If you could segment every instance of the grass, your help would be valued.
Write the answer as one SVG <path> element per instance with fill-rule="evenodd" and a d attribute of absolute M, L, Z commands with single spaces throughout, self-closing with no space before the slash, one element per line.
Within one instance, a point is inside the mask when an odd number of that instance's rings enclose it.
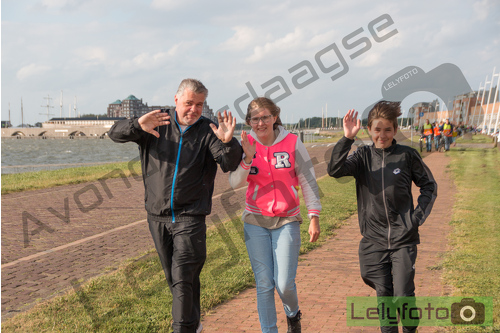
<path fill-rule="evenodd" d="M 466 136 L 461 137 L 457 137 L 456 143 L 468 144 L 482 144 L 493 143 L 493 137 L 488 135 L 480 134 L 475 134 L 477 135 L 472 135 L 471 138 L 466 138 Z"/>
<path fill-rule="evenodd" d="M 101 178 L 116 178 L 121 176 L 122 174 L 127 177 L 132 174 L 141 175 L 140 161 L 133 160 L 129 162 L 113 163 L 91 166 L 53 170 L 20 173 L 14 174 L 3 174 L 1 177 L 1 194 L 54 187 L 58 186 L 82 183 L 96 181 Z M 119 170 L 122 172 L 117 172 Z"/>
<path fill-rule="evenodd" d="M 172 298 L 167 286 L 162 268 L 155 250 L 128 262 L 116 271 L 79 285 L 75 283 L 73 290 L 64 296 L 55 298 L 13 318 L 5 320 L 2 324 L 2 332 L 146 332 L 170 332 Z M 239 218 L 215 225 L 207 231 L 207 261 L 201 275 L 202 287 L 201 304 L 204 312 L 236 295 L 240 291 L 254 285 L 254 280 L 242 234 L 243 222 Z M 309 244 L 308 223 L 304 222 L 301 226 L 302 245 L 301 253 L 305 253 L 323 244 L 356 209 L 355 184 L 351 177 L 340 181 L 329 177 L 319 179 L 323 209 L 320 220 L 322 233 L 318 242 Z M 306 211 L 302 205 L 302 212 Z"/>
<path fill-rule="evenodd" d="M 320 131 L 320 135 L 328 138 L 327 141 L 330 142 L 336 142 L 341 138 L 342 138 L 344 134 L 343 130 L 339 130 L 341 131 Z M 370 139 L 370 136 L 368 132 L 365 128 L 362 128 L 358 133 L 357 138 L 360 139 Z"/>
<path fill-rule="evenodd" d="M 486 296 L 493 297 L 493 313 L 494 327 L 483 330 L 475 326 L 474 330 L 462 329 L 455 329 L 459 331 L 500 332 L 500 226 L 499 222 L 500 210 L 500 151 L 496 149 L 468 149 L 460 151 L 451 151 L 447 153 L 452 159 L 450 166 L 456 189 L 452 220 L 453 230 L 449 236 L 449 245 L 451 249 L 447 254 L 443 265 L 445 269 L 444 278 L 454 289 L 454 296 Z"/>
<path fill-rule="evenodd" d="M 457 137 L 456 142 L 458 144 L 486 144 L 493 143 L 493 137 L 491 136 L 486 135 L 482 134 L 478 134 L 476 135 L 472 135 L 472 137 L 471 138 L 461 137 Z M 414 132 L 413 135 L 412 142 L 414 143 L 414 147 L 416 147 L 415 142 L 417 145 L 420 139 L 420 132 Z M 409 131 L 404 133 L 407 137 L 408 140 L 410 140 L 410 133 Z"/>

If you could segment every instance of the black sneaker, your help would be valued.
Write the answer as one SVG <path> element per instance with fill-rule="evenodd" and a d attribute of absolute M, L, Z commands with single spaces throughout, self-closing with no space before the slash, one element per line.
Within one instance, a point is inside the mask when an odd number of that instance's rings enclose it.
<path fill-rule="evenodd" d="M 300 309 L 294 317 L 287 317 L 287 321 L 288 327 L 287 333 L 301 333 L 301 322 L 300 324 L 301 316 L 301 312 Z"/>

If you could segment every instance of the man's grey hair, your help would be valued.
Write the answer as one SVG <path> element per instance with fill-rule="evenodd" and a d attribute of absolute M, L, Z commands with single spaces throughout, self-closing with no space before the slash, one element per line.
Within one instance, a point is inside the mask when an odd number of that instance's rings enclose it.
<path fill-rule="evenodd" d="M 178 97 L 182 96 L 186 88 L 192 91 L 193 93 L 198 94 L 204 94 L 206 99 L 208 95 L 208 90 L 203 84 L 201 81 L 195 79 L 191 79 L 187 78 L 189 79 L 184 79 L 180 84 L 178 90 L 176 94 Z"/>

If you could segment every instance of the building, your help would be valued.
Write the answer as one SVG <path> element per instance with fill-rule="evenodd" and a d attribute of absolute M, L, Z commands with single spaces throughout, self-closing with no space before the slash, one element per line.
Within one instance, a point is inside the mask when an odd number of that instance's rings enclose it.
<path fill-rule="evenodd" d="M 139 117 L 148 112 L 162 108 L 175 109 L 171 106 L 149 106 L 131 95 L 122 101 L 118 100 L 108 105 L 108 116 L 76 117 L 53 118 L 41 124 L 41 127 L 33 128 L 9 128 L 10 122 L 2 121 L 2 131 L 1 135 L 3 138 L 12 137 L 20 138 L 25 137 L 37 137 L 41 138 L 60 137 L 67 137 L 71 138 L 80 137 L 94 137 L 105 138 L 109 130 L 114 123 L 125 118 Z M 203 106 L 202 115 L 203 116 L 217 123 L 217 117 L 215 117 L 213 111 L 205 101 Z"/>
<path fill-rule="evenodd" d="M 409 114 L 414 116 L 414 125 L 423 125 L 426 119 L 431 119 L 439 108 L 439 102 L 436 98 L 433 102 L 420 102 L 413 105 L 409 110 Z"/>
<path fill-rule="evenodd" d="M 111 118 L 107 117 L 98 117 L 90 117 L 68 118 L 53 118 L 46 122 L 42 122 L 42 128 L 46 129 L 53 128 L 64 128 L 87 127 L 97 127 L 110 128 L 115 122 L 119 120 L 124 119 L 123 117 L 115 117 Z"/>
<path fill-rule="evenodd" d="M 39 138 L 50 138 L 105 138 L 110 128 L 115 122 L 126 118 L 108 118 L 104 116 L 99 116 L 95 117 L 79 117 L 53 118 L 41 124 L 41 127 L 21 128 L 2 128 L 1 138 L 13 137 L 20 138 L 26 137 Z"/>
<path fill-rule="evenodd" d="M 108 105 L 107 112 L 108 117 L 123 117 L 128 118 L 139 117 L 151 111 L 162 108 L 170 108 L 167 106 L 148 106 L 148 103 L 144 104 L 142 100 L 137 98 L 133 95 L 129 95 L 128 97 L 123 100 L 118 100 Z"/>
<path fill-rule="evenodd" d="M 425 118 L 426 115 L 435 110 L 429 102 L 421 102 L 414 104 L 409 110 L 409 114 L 413 114 L 415 119 L 415 124 L 421 124 Z"/>
<path fill-rule="evenodd" d="M 137 98 L 133 95 L 129 95 L 124 101 L 118 100 L 108 105 L 107 112 L 108 117 L 121 117 L 128 118 L 139 117 L 151 111 L 164 108 L 169 109 L 174 109 L 174 106 L 148 106 L 148 103 L 144 104 L 142 100 Z M 202 115 L 203 116 L 217 123 L 217 118 L 214 114 L 212 109 L 210 109 L 206 101 L 205 101 L 203 106 Z"/>
<path fill-rule="evenodd" d="M 471 126 L 479 128 L 486 133 L 496 132 L 500 127 L 500 104 L 496 87 L 492 87 L 490 91 L 474 91 L 455 96 L 449 110 L 439 110 L 439 104 L 433 109 L 426 110 L 426 104 L 430 104 L 424 102 L 415 104 L 410 110 L 413 109 L 414 125 L 422 125 L 428 118 L 431 123 L 443 121 L 448 118 L 452 124 L 458 125 Z"/>
<path fill-rule="evenodd" d="M 476 105 L 478 101 L 477 96 L 477 92 L 473 91 L 468 93 L 457 96 L 455 98 L 451 112 L 451 114 L 447 115 L 451 122 L 457 124 L 466 124 L 474 121 L 473 117 L 471 113 L 472 108 Z"/>
<path fill-rule="evenodd" d="M 214 114 L 212 109 L 210 109 L 206 101 L 205 101 L 203 106 L 202 115 L 203 116 L 211 120 L 215 123 L 218 124 L 217 116 L 215 115 Z"/>
<path fill-rule="evenodd" d="M 107 116 L 110 117 L 119 117 L 121 113 L 121 107 L 122 101 L 120 100 L 116 100 L 116 101 L 108 105 L 107 112 Z"/>

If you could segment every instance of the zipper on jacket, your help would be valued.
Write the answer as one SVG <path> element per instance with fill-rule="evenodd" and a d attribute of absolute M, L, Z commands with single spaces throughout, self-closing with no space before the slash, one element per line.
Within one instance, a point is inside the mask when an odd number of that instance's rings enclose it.
<path fill-rule="evenodd" d="M 385 163 L 385 152 L 386 151 L 382 150 L 382 157 L 383 155 L 382 164 L 382 168 L 381 166 L 382 174 L 382 189 L 383 197 L 385 212 L 387 220 L 388 226 L 388 234 L 387 238 L 388 242 L 388 249 L 392 248 L 391 247 L 390 237 L 391 229 L 389 217 L 387 207 L 385 191 L 384 173 Z"/>
<path fill-rule="evenodd" d="M 180 157 L 182 145 L 183 138 L 183 134 L 192 126 L 188 126 L 183 132 L 180 126 L 177 122 L 177 119 L 175 119 L 176 122 L 179 127 L 179 130 L 181 134 L 180 137 L 178 152 L 176 160 L 176 162 L 174 174 L 172 182 L 171 196 L 170 200 L 171 200 L 172 223 L 175 223 L 175 215 L 173 206 L 174 198 L 174 192 L 176 179 L 178 171 Z"/>

